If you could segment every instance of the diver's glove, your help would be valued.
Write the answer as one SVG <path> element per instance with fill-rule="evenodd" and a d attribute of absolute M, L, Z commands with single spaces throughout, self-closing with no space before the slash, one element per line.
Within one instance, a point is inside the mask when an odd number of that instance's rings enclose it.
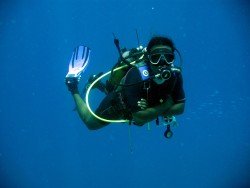
<path fill-rule="evenodd" d="M 66 77 L 65 80 L 65 84 L 67 85 L 68 89 L 72 94 L 78 92 L 78 84 L 80 80 L 80 77 Z"/>

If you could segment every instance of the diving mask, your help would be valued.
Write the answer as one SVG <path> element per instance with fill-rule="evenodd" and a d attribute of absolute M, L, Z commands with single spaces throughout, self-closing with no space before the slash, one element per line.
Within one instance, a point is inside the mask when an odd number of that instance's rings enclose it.
<path fill-rule="evenodd" d="M 156 49 L 151 51 L 149 55 L 148 54 L 148 58 L 151 64 L 154 65 L 167 65 L 165 64 L 169 65 L 173 64 L 174 60 L 174 53 L 169 50 L 165 48 L 158 48 Z"/>

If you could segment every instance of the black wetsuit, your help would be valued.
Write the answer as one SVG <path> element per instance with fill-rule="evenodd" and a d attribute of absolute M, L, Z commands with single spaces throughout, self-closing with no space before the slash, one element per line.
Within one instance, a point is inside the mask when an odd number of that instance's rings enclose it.
<path fill-rule="evenodd" d="M 141 74 L 138 69 L 134 67 L 130 69 L 126 75 L 124 84 L 129 86 L 124 86 L 120 92 L 112 92 L 106 96 L 99 106 L 96 112 L 98 115 L 107 119 L 124 119 L 124 108 L 126 108 L 125 115 L 126 116 L 132 113 L 139 111 L 140 109 L 136 103 L 142 98 L 146 99 L 148 103 L 148 107 L 152 107 L 160 104 L 164 102 L 171 96 L 175 104 L 176 103 L 181 103 L 185 102 L 185 94 L 183 88 L 183 81 L 182 76 L 180 72 L 172 72 L 171 78 L 167 80 L 163 83 L 159 85 L 155 83 L 152 79 L 142 82 Z M 109 124 L 104 122 L 103 122 L 103 124 Z"/>

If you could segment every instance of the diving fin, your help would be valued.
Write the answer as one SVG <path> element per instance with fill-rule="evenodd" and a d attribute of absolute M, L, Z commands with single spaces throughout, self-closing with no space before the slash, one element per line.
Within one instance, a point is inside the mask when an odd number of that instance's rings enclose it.
<path fill-rule="evenodd" d="M 80 79 L 81 74 L 84 72 L 89 62 L 90 58 L 91 49 L 85 46 L 79 45 L 81 46 L 77 46 L 74 50 L 71 59 L 69 63 L 69 68 L 68 72 L 66 76 L 66 78 L 76 78 Z"/>

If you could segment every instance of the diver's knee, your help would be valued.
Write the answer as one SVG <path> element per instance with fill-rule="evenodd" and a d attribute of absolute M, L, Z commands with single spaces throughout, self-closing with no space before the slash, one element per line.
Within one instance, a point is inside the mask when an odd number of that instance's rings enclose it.
<path fill-rule="evenodd" d="M 105 126 L 107 125 L 102 124 L 95 120 L 95 121 L 91 119 L 91 120 L 85 122 L 86 127 L 87 125 L 88 130 L 95 131 L 93 130 L 98 130 L 104 127 Z"/>

